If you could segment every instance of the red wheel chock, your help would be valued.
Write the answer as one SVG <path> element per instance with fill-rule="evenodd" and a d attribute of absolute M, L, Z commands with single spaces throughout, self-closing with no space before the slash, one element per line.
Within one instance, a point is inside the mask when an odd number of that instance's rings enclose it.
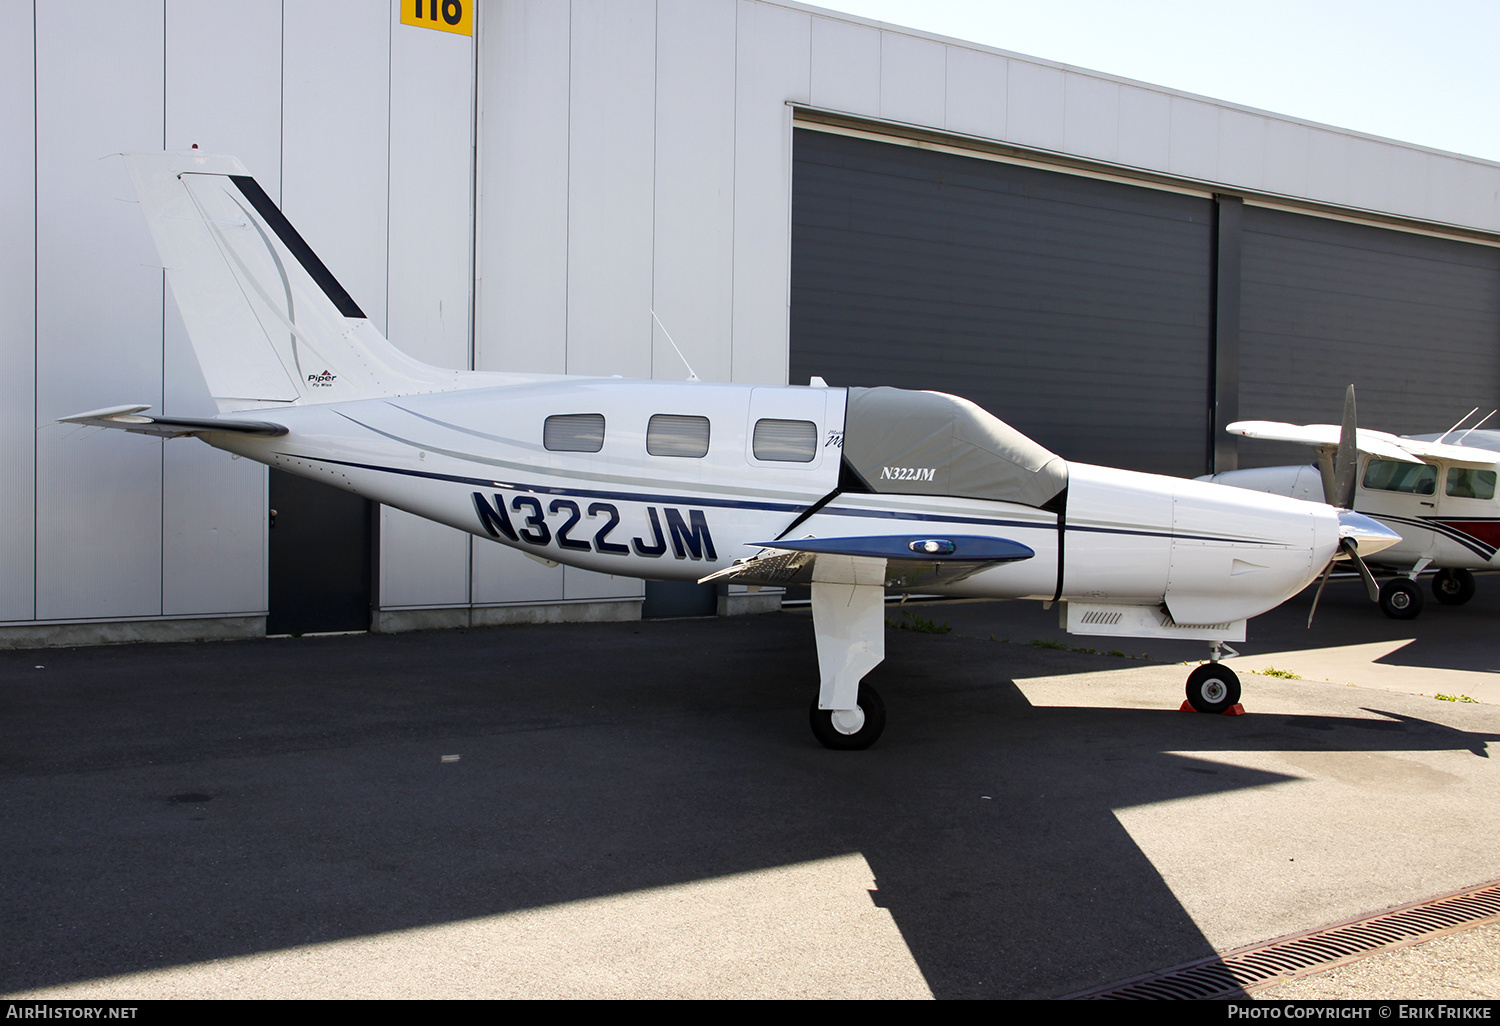
<path fill-rule="evenodd" d="M 1237 703 L 1223 711 L 1220 715 L 1231 716 L 1238 716 L 1247 714 L 1242 705 Z M 1188 712 L 1197 712 L 1190 703 L 1185 699 L 1179 711 Z"/>

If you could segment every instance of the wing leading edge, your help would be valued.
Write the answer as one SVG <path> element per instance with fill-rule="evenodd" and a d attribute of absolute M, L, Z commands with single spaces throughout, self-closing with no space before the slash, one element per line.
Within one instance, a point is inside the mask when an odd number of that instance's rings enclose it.
<path fill-rule="evenodd" d="M 953 583 L 995 566 L 1032 558 L 1035 550 L 1009 539 L 980 536 L 919 537 L 908 535 L 808 539 L 755 543 L 765 551 L 701 579 L 700 583 L 719 581 L 768 586 L 803 585 L 813 583 L 818 563 L 884 560 L 883 586 L 903 590 Z"/>

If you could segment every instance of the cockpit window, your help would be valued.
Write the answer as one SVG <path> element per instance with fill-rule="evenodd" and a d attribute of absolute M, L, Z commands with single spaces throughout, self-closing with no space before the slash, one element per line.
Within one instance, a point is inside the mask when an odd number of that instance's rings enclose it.
<path fill-rule="evenodd" d="M 1370 459 L 1364 477 L 1364 487 L 1368 489 L 1400 492 L 1432 496 L 1436 491 L 1437 469 L 1429 464 L 1415 464 L 1388 460 Z"/>
<path fill-rule="evenodd" d="M 570 452 L 600 452 L 604 440 L 605 420 L 601 414 L 550 415 L 544 422 L 544 446 L 547 450 Z"/>
<path fill-rule="evenodd" d="M 1445 488 L 1446 495 L 1458 498 L 1470 498 L 1488 500 L 1493 499 L 1495 495 L 1497 475 L 1496 471 L 1473 468 L 1451 467 L 1448 471 Z"/>
<path fill-rule="evenodd" d="M 659 414 L 651 417 L 648 423 L 646 447 L 649 455 L 700 458 L 705 456 L 709 448 L 710 426 L 708 417 Z"/>

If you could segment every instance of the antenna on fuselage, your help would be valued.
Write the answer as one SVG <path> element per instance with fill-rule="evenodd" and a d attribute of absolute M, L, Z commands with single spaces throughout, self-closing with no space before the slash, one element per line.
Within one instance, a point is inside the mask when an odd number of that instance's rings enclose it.
<path fill-rule="evenodd" d="M 651 313 L 655 322 L 661 329 L 674 350 L 687 368 L 689 372 L 689 376 L 687 380 L 695 382 L 700 380 L 699 379 L 664 325 L 652 308 Z"/>
<path fill-rule="evenodd" d="M 1493 410 L 1478 422 L 1472 427 L 1465 431 L 1464 434 L 1457 439 L 1455 444 L 1462 444 L 1464 439 L 1471 433 L 1479 428 L 1499 411 Z"/>
<path fill-rule="evenodd" d="M 1478 411 L 1479 407 L 1475 407 L 1461 418 L 1437 439 L 1437 443 L 1442 443 L 1446 438 L 1460 427 L 1471 416 Z"/>

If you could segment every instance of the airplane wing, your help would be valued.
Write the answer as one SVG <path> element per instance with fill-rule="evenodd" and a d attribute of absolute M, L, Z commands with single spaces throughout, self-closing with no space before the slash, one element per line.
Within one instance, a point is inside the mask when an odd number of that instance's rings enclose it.
<path fill-rule="evenodd" d="M 754 543 L 763 547 L 763 552 L 701 579 L 700 583 L 721 580 L 744 584 L 775 586 L 811 584 L 818 560 L 856 558 L 885 560 L 884 586 L 903 590 L 956 582 L 993 566 L 1031 558 L 1035 551 L 1024 545 L 1007 539 L 981 536 L 916 537 L 901 535 L 808 539 Z"/>
<path fill-rule="evenodd" d="M 150 405 L 130 405 L 96 410 L 61 418 L 57 422 L 97 427 L 108 427 L 164 438 L 216 433 L 248 434 L 274 437 L 287 434 L 287 429 L 279 425 L 260 421 L 155 417 L 142 416 L 143 412 L 150 409 Z"/>
<path fill-rule="evenodd" d="M 1229 433 L 1254 438 L 1305 444 L 1318 448 L 1337 449 L 1341 429 L 1339 425 L 1323 424 L 1299 425 L 1278 422 L 1256 421 L 1238 421 L 1227 426 L 1225 430 Z M 1382 458 L 1401 462 L 1416 463 L 1423 462 L 1406 449 L 1407 440 L 1388 433 L 1360 428 L 1356 434 L 1356 444 L 1360 451 Z M 1434 443 L 1417 443 L 1426 446 Z"/>
<path fill-rule="evenodd" d="M 1400 437 L 1397 442 L 1401 447 L 1416 456 L 1426 456 L 1462 462 L 1479 463 L 1500 463 L 1500 453 L 1475 446 L 1463 446 L 1440 442 L 1406 437 Z"/>
<path fill-rule="evenodd" d="M 1360 450 L 1376 457 L 1411 463 L 1421 462 L 1420 456 L 1472 463 L 1500 462 L 1500 453 L 1471 446 L 1461 446 L 1425 439 L 1398 436 L 1383 432 L 1360 428 L 1357 432 L 1357 445 Z M 1340 426 L 1327 424 L 1295 425 L 1286 423 L 1259 421 L 1239 421 L 1226 426 L 1227 432 L 1248 437 L 1301 443 L 1320 448 L 1336 449 L 1339 441 Z"/>

